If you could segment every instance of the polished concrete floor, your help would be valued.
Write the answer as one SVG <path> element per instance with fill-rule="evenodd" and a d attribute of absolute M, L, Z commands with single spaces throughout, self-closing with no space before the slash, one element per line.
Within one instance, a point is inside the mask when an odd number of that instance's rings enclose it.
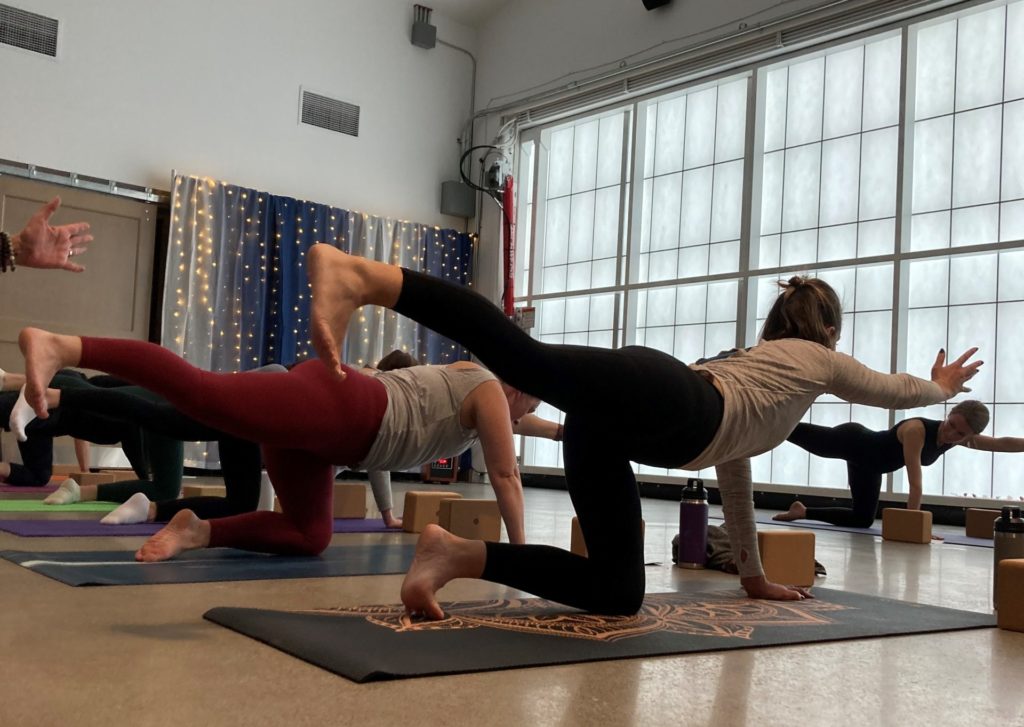
<path fill-rule="evenodd" d="M 69 587 L 0 560 L 0 725 L 378 725 L 562 725 L 1024 725 L 1024 634 L 992 629 L 516 670 L 358 685 L 203 620 L 202 613 L 215 605 L 288 609 L 397 602 L 401 576 L 391 576 L 126 587 Z M 862 535 L 817 531 L 817 558 L 829 571 L 818 585 L 930 604 L 990 613 L 991 549 L 935 543 L 929 546 L 892 543 Z M 663 565 L 648 567 L 648 591 L 737 587 L 735 576 L 673 569 L 668 551 L 678 513 L 674 502 L 644 500 L 647 558 Z M 571 506 L 563 491 L 526 490 L 528 540 L 568 547 Z M 141 538 L 20 538 L 0 532 L 0 549 L 51 550 L 135 550 Z M 457 581 L 441 592 L 444 600 L 507 597 L 515 592 L 484 582 Z M 335 543 L 413 542 L 415 535 L 399 534 L 335 535 Z M 459 485 L 465 495 L 484 495 L 482 486 Z"/>

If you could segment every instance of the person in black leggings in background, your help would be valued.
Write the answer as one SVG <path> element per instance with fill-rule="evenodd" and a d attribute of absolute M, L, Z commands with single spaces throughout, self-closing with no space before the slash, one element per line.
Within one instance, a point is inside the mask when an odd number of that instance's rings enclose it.
<path fill-rule="evenodd" d="M 874 522 L 884 474 L 906 467 L 909 492 L 907 509 L 920 510 L 923 491 L 921 468 L 932 464 L 953 447 L 961 445 L 978 450 L 996 452 L 1024 452 L 1024 439 L 1011 437 L 989 437 L 981 434 L 989 421 L 989 412 L 983 403 L 973 400 L 966 400 L 955 405 L 943 421 L 921 418 L 907 419 L 884 431 L 874 431 L 852 421 L 831 428 L 800 422 L 789 437 L 789 441 L 817 456 L 846 460 L 853 507 L 807 507 L 797 499 L 787 512 L 775 515 L 773 519 L 780 521 L 810 519 L 842 526 L 868 528 Z"/>
<path fill-rule="evenodd" d="M 641 607 L 645 590 L 640 502 L 630 461 L 661 467 L 695 469 L 715 465 L 742 586 L 751 597 L 791 601 L 809 596 L 806 590 L 767 581 L 758 556 L 749 457 L 779 445 L 818 395 L 827 391 L 851 401 L 878 406 L 918 406 L 941 401 L 959 392 L 981 363 L 965 364 L 973 349 L 947 366 L 940 351 L 929 382 L 904 374 L 888 375 L 875 372 L 834 350 L 841 328 L 841 307 L 834 291 L 824 281 L 795 277 L 786 283 L 767 318 L 759 345 L 723 361 L 690 367 L 659 351 L 634 345 L 615 350 L 541 343 L 529 337 L 490 302 L 470 290 L 419 273 L 349 255 L 321 243 L 308 251 L 307 266 L 313 291 L 312 338 L 320 358 L 336 376 L 344 376 L 338 351 L 354 310 L 365 304 L 384 305 L 466 346 L 503 380 L 565 412 L 563 448 L 566 483 L 589 550 L 589 559 L 546 545 L 487 543 L 458 538 L 437 527 L 425 528 L 400 594 L 408 612 L 443 618 L 435 593 L 449 581 L 458 577 L 482 578 L 588 611 L 609 614 L 633 614 Z M 34 375 L 41 380 L 61 358 L 44 348 L 30 358 L 41 362 Z M 35 389 L 27 401 L 39 411 L 45 406 Z M 33 341 L 23 333 L 23 351 L 32 351 Z"/>

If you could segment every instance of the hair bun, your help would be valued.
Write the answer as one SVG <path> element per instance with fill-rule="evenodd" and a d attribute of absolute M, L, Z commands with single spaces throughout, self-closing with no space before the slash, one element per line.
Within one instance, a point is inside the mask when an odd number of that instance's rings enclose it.
<path fill-rule="evenodd" d="M 802 286 L 805 282 L 805 279 L 801 276 L 797 275 L 790 278 L 787 282 L 787 287 L 798 288 Z"/>

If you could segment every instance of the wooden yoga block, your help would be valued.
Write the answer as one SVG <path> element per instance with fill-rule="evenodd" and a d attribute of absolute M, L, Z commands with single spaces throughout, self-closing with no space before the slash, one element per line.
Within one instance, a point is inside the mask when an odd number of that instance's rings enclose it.
<path fill-rule="evenodd" d="M 810 586 L 814 585 L 815 567 L 815 537 L 813 532 L 790 530 L 758 531 L 758 546 L 765 576 L 769 581 L 785 585 Z"/>
<path fill-rule="evenodd" d="M 933 517 L 931 511 L 909 510 L 902 508 L 885 508 L 882 512 L 882 536 L 884 540 L 922 544 L 931 544 L 932 526 Z"/>
<path fill-rule="evenodd" d="M 100 474 L 108 474 L 113 476 L 115 482 L 134 480 L 138 480 L 139 479 L 133 470 L 123 469 L 105 469 L 100 471 Z"/>
<path fill-rule="evenodd" d="M 583 557 L 588 557 L 588 552 L 581 528 L 579 524 L 578 518 L 574 516 L 571 523 L 571 536 L 570 551 L 575 554 L 579 555 Z M 645 521 L 641 519 L 641 530 L 642 538 L 645 534 Z"/>
<path fill-rule="evenodd" d="M 993 540 L 993 531 L 994 519 L 1000 516 L 1001 510 L 991 509 L 967 508 L 965 512 L 965 533 L 967 537 L 981 538 Z"/>
<path fill-rule="evenodd" d="M 453 534 L 468 539 L 499 542 L 501 537 L 501 519 L 499 507 L 495 500 L 477 499 L 447 498 L 439 503 L 438 524 Z"/>
<path fill-rule="evenodd" d="M 112 484 L 115 480 L 113 475 L 106 473 L 76 472 L 67 475 L 73 479 L 81 486 L 92 486 L 108 484 Z"/>
<path fill-rule="evenodd" d="M 226 497 L 226 487 L 223 485 L 203 485 L 189 484 L 182 487 L 181 493 L 183 498 L 202 497 Z"/>
<path fill-rule="evenodd" d="M 997 609 L 997 624 L 999 628 L 1020 632 L 1024 632 L 1024 559 L 1006 559 L 998 562 L 998 591 L 995 595 L 995 601 Z"/>
<path fill-rule="evenodd" d="M 440 491 L 407 491 L 405 498 L 403 516 L 403 531 L 413 533 L 420 533 L 429 524 L 438 523 L 440 503 L 443 499 L 461 498 L 460 493 Z"/>
<path fill-rule="evenodd" d="M 364 484 L 358 483 L 335 483 L 333 495 L 333 518 L 357 518 L 364 519 L 367 513 L 366 500 L 366 488 Z"/>
<path fill-rule="evenodd" d="M 79 473 L 80 471 L 78 465 L 62 465 L 54 464 L 51 469 L 52 475 L 69 475 L 73 473 Z"/>

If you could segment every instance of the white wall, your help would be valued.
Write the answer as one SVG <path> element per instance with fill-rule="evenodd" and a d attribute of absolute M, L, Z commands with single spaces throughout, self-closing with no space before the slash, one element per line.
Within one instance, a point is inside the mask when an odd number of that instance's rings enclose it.
<path fill-rule="evenodd" d="M 61 20 L 58 61 L 0 45 L 0 157 L 168 190 L 172 169 L 355 210 L 462 229 L 463 221 L 439 213 L 441 181 L 457 178 L 458 134 L 469 112 L 471 66 L 465 55 L 441 46 L 426 51 L 409 44 L 413 4 L 404 0 L 175 0 L 171 2 L 152 0 L 10 0 L 13 6 Z M 358 139 L 297 123 L 300 85 L 362 106 Z M 475 31 L 434 14 L 438 37 L 475 52 Z"/>

